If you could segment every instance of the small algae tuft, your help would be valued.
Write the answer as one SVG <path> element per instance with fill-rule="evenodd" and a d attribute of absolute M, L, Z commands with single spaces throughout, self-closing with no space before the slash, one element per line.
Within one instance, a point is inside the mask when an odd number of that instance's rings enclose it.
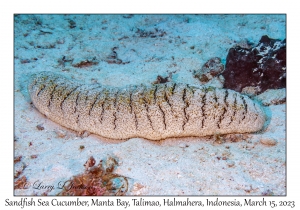
<path fill-rule="evenodd" d="M 128 190 L 128 181 L 126 177 L 113 173 L 115 166 L 119 163 L 112 157 L 108 157 L 106 161 L 101 160 L 98 165 L 95 165 L 95 159 L 91 156 L 87 161 L 85 165 L 86 171 L 82 174 L 74 176 L 71 180 L 68 180 L 64 186 L 63 190 L 57 195 L 62 196 L 120 196 L 125 195 Z"/>

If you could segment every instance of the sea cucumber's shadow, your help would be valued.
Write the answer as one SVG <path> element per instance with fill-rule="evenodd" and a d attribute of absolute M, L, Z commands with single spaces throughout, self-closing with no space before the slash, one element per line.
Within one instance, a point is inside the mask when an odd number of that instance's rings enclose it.
<path fill-rule="evenodd" d="M 261 131 L 261 133 L 265 132 L 270 124 L 272 117 L 272 112 L 268 106 L 262 106 L 263 108 L 264 113 L 265 111 L 266 118 L 266 122 L 265 122 L 263 127 Z"/>

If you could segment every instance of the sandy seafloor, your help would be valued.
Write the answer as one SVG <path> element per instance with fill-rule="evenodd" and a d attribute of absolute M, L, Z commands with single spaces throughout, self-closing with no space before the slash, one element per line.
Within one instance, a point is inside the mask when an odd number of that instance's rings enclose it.
<path fill-rule="evenodd" d="M 225 65 L 228 49 L 237 43 L 246 40 L 256 44 L 263 35 L 282 40 L 286 38 L 286 15 L 123 15 L 19 15 L 15 17 L 14 68 L 15 81 L 14 112 L 14 133 L 15 137 L 14 156 L 22 156 L 21 162 L 15 164 L 15 170 L 19 169 L 24 162 L 26 166 L 21 176 L 25 175 L 28 182 L 40 181 L 45 185 L 57 186 L 58 182 L 68 180 L 73 176 L 84 172 L 83 165 L 91 155 L 98 161 L 110 156 L 115 157 L 119 163 L 115 173 L 129 178 L 129 189 L 126 195 L 286 195 L 286 104 L 265 106 L 269 121 L 265 129 L 259 133 L 245 135 L 236 142 L 227 141 L 221 144 L 214 143 L 214 137 L 172 138 L 159 141 L 153 141 L 137 138 L 122 141 L 106 139 L 96 135 L 82 136 L 49 120 L 32 106 L 26 92 L 26 74 L 46 70 L 70 76 L 84 83 L 91 84 L 96 82 L 104 85 L 118 87 L 143 83 L 149 85 L 156 80 L 157 75 L 167 76 L 172 72 L 172 82 L 177 82 L 200 85 L 200 81 L 193 77 L 192 72 L 201 68 L 206 61 L 213 57 L 220 57 Z M 31 188 L 15 190 L 15 195 L 40 195 L 47 190 L 40 190 Z M 117 53 L 117 57 L 127 64 L 108 64 L 107 59 L 113 48 Z M 98 64 L 83 68 L 76 68 L 71 65 L 82 61 L 96 59 Z M 260 139 L 271 137 L 277 141 L 277 145 L 269 146 L 261 143 Z M 155 37 L 142 37 L 137 33 L 138 29 L 153 32 Z M 222 83 L 213 80 L 209 85 L 222 87 Z M 61 191 L 57 188 L 47 193 L 54 196 Z M 264 98 L 276 97 L 270 90 Z M 37 129 L 36 125 L 42 125 L 44 130 Z M 72 62 L 60 62 L 63 58 Z M 85 149 L 79 150 L 80 145 L 84 145 Z M 59 137 L 57 133 L 64 133 L 63 137 Z"/>

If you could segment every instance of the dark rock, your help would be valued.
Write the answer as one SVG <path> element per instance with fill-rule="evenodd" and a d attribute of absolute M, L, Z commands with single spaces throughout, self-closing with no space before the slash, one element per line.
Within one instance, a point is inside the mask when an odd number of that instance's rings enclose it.
<path fill-rule="evenodd" d="M 239 46 L 230 49 L 226 61 L 225 69 L 222 74 L 225 79 L 224 88 L 232 89 L 236 91 L 241 92 L 243 88 L 248 87 L 254 87 L 258 89 L 258 93 L 263 92 L 268 89 L 286 88 L 286 40 L 281 41 L 276 39 L 271 39 L 267 36 L 263 36 L 257 46 L 249 49 L 243 48 Z"/>
<path fill-rule="evenodd" d="M 157 79 L 151 84 L 160 84 L 169 82 L 169 77 L 165 77 L 165 78 L 159 75 L 158 74 Z"/>

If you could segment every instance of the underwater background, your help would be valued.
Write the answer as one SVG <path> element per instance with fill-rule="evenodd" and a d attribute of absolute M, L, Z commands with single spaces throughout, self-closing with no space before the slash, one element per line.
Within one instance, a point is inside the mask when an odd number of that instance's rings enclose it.
<path fill-rule="evenodd" d="M 280 82 L 278 86 L 274 86 L 275 81 L 285 79 L 285 66 L 276 67 L 280 72 L 273 77 L 258 76 L 261 80 L 236 89 L 264 105 L 268 121 L 262 132 L 247 134 L 230 134 L 223 136 L 216 135 L 205 137 L 171 138 L 159 141 L 151 141 L 140 138 L 121 140 L 108 139 L 89 133 L 80 134 L 54 123 L 38 112 L 32 104 L 27 92 L 28 75 L 44 71 L 49 71 L 64 75 L 86 84 L 100 84 L 105 86 L 122 87 L 133 85 L 172 82 L 234 89 L 227 78 L 225 71 L 229 69 L 228 62 L 230 49 L 242 49 L 248 52 L 260 46 L 259 56 L 266 56 L 266 65 L 272 65 L 266 72 L 273 68 L 272 58 L 278 58 L 279 53 L 274 53 L 281 49 L 286 38 L 286 15 L 191 15 L 143 15 L 139 14 L 97 15 L 37 15 L 21 14 L 14 16 L 14 91 L 15 137 L 14 141 L 15 171 L 15 195 L 56 195 L 63 191 L 57 185 L 82 174 L 92 179 L 94 175 L 86 171 L 103 160 L 103 170 L 98 181 L 106 179 L 114 185 L 124 188 L 124 177 L 126 177 L 126 189 L 123 194 L 128 195 L 286 195 L 286 125 L 285 82 Z M 108 193 L 117 195 L 118 191 L 100 183 L 100 188 L 90 193 L 104 194 Z M 24 189 L 24 182 L 35 183 L 41 188 L 31 186 Z M 266 37 L 271 44 L 262 49 L 260 44 L 265 43 Z M 248 75 L 244 79 L 248 81 L 253 77 Z M 266 84 L 265 88 L 260 88 L 259 84 Z M 234 75 L 243 74 L 244 69 Z M 239 84 L 234 79 L 232 84 Z M 92 186 L 96 183 L 85 183 Z M 240 69 L 232 67 L 236 72 Z"/>

